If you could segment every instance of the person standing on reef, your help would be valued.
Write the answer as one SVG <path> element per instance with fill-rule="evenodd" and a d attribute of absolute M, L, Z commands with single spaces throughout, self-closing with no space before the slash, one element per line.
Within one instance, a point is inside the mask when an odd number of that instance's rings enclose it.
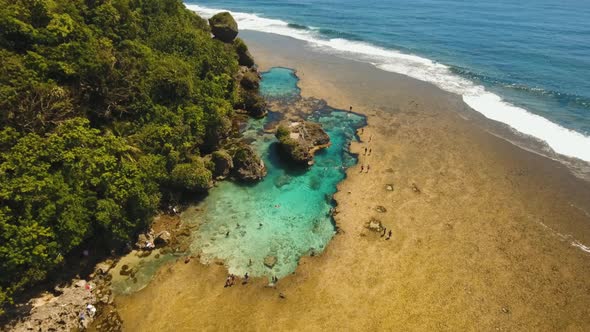
<path fill-rule="evenodd" d="M 392 231 L 390 230 L 386 239 L 387 240 L 389 240 L 390 239 L 392 235 Z"/>
<path fill-rule="evenodd" d="M 361 169 L 360 173 L 362 173 L 364 170 L 364 165 L 361 165 Z"/>
<path fill-rule="evenodd" d="M 352 112 L 352 106 L 350 106 L 349 111 Z"/>
<path fill-rule="evenodd" d="M 242 283 L 243 285 L 247 284 L 249 280 L 249 276 L 248 273 L 245 273 L 244 277 L 244 281 Z"/>
<path fill-rule="evenodd" d="M 364 155 L 367 155 L 367 147 L 365 147 L 364 150 Z"/>
<path fill-rule="evenodd" d="M 368 173 L 370 168 L 370 165 L 367 165 L 366 173 Z"/>

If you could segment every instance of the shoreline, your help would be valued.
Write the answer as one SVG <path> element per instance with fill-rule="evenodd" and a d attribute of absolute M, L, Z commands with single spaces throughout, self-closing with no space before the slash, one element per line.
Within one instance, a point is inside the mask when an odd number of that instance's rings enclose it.
<path fill-rule="evenodd" d="M 351 104 L 354 111 L 367 116 L 368 125 L 363 129 L 362 142 L 351 144 L 351 153 L 359 153 L 359 164 L 349 168 L 334 197 L 337 203 L 335 221 L 344 232 L 335 236 L 321 255 L 302 258 L 296 273 L 279 281 L 277 290 L 264 288 L 260 279 L 227 291 L 221 286 L 227 273 L 223 266 L 177 263 L 161 269 L 150 285 L 140 292 L 116 299 L 126 330 L 193 330 L 199 328 L 230 329 L 234 328 L 291 330 L 306 326 L 310 329 L 371 329 L 444 330 L 473 329 L 476 322 L 485 329 L 584 329 L 590 326 L 587 306 L 590 302 L 587 253 L 573 246 L 570 242 L 590 243 L 590 189 L 588 183 L 573 176 L 563 165 L 519 148 L 481 129 L 475 117 L 455 112 L 465 110 L 465 105 L 458 98 L 424 83 L 390 73 L 379 73 L 368 65 L 313 52 L 285 37 L 246 32 L 243 36 L 262 69 L 279 65 L 297 70 L 302 96 L 323 98 L 331 107 L 347 110 Z M 394 233 L 388 242 L 364 227 L 371 218 L 376 218 Z M 363 156 L 362 151 L 370 141 L 374 156 Z M 371 173 L 359 173 L 360 165 L 371 164 Z M 377 206 L 385 207 L 385 212 L 376 211 Z M 576 234 L 574 241 L 566 234 Z M 391 184 L 393 191 L 385 190 Z"/>

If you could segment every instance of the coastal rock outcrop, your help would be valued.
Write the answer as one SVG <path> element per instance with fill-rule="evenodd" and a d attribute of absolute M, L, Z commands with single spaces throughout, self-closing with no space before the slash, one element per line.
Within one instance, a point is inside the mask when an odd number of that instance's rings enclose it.
<path fill-rule="evenodd" d="M 234 166 L 232 158 L 228 152 L 224 150 L 218 150 L 213 153 L 211 157 L 214 164 L 215 165 L 213 174 L 216 179 L 224 179 L 230 174 L 231 170 Z"/>
<path fill-rule="evenodd" d="M 267 173 L 267 169 L 262 160 L 250 146 L 244 143 L 239 143 L 232 153 L 232 158 L 234 166 L 232 174 L 236 179 L 249 182 L 261 180 Z"/>
<path fill-rule="evenodd" d="M 330 146 L 330 139 L 328 135 L 322 128 L 320 124 L 312 122 L 304 121 L 302 122 L 292 122 L 288 124 L 282 124 L 278 127 L 275 135 L 279 142 L 281 153 L 290 160 L 298 164 L 313 165 L 313 155 L 318 150 Z"/>
<path fill-rule="evenodd" d="M 223 12 L 215 15 L 209 19 L 209 23 L 212 32 L 215 38 L 226 43 L 230 43 L 235 39 L 238 34 L 238 26 L 235 20 L 229 12 Z"/>
<path fill-rule="evenodd" d="M 240 66 L 252 67 L 255 63 L 253 58 L 249 51 L 247 46 L 242 39 L 238 38 L 236 38 L 233 43 L 235 49 L 237 54 L 238 54 L 238 62 Z"/>
<path fill-rule="evenodd" d="M 259 93 L 259 89 L 261 77 L 259 72 L 254 68 L 248 68 L 244 66 L 240 71 L 236 80 L 240 83 L 239 90 L 239 100 L 235 106 L 236 108 L 240 108 L 247 112 L 250 116 L 258 118 L 265 116 L 267 113 L 267 105 L 265 100 Z"/>

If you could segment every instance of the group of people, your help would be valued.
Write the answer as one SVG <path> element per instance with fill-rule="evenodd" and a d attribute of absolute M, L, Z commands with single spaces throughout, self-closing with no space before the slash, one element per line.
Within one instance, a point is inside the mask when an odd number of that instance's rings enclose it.
<path fill-rule="evenodd" d="M 237 277 L 233 274 L 229 274 L 227 278 L 225 283 L 224 288 L 230 287 L 234 285 L 235 285 Z M 247 273 L 246 272 L 243 278 L 242 285 L 246 285 L 249 281 L 249 274 Z"/>
<path fill-rule="evenodd" d="M 368 163 L 366 166 L 366 171 L 365 173 L 368 173 L 370 169 L 370 165 Z M 364 163 L 362 166 L 361 164 L 361 169 L 360 174 L 361 172 L 362 174 L 365 169 Z"/>
<path fill-rule="evenodd" d="M 387 236 L 385 240 L 389 240 L 391 238 L 392 234 L 392 230 L 389 230 L 389 232 L 387 233 L 387 229 L 386 227 L 383 227 L 383 234 L 382 232 L 381 237 L 384 237 L 385 236 L 386 232 L 387 234 Z"/>
<path fill-rule="evenodd" d="M 80 311 L 79 315 L 78 317 L 80 326 L 82 329 L 86 329 L 91 319 L 87 319 L 87 314 L 89 318 L 93 318 L 96 314 L 97 310 L 95 306 L 89 303 L 88 303 L 85 308 L 84 310 Z"/>

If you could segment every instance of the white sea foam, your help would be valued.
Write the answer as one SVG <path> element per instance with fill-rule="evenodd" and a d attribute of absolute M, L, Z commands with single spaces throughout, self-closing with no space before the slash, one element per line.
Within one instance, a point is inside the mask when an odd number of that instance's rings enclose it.
<path fill-rule="evenodd" d="M 556 152 L 560 154 L 581 159 L 590 162 L 590 137 L 563 127 L 547 119 L 504 101 L 501 97 L 488 91 L 484 87 L 452 73 L 448 66 L 417 56 L 379 47 L 366 43 L 337 38 L 333 39 L 323 39 L 316 30 L 304 30 L 289 27 L 287 22 L 281 20 L 265 18 L 254 14 L 238 12 L 232 12 L 241 30 L 251 30 L 277 34 L 287 36 L 308 42 L 312 46 L 326 52 L 352 57 L 357 60 L 369 63 L 383 70 L 402 74 L 413 78 L 432 83 L 444 90 L 461 95 L 466 103 L 472 108 L 490 119 L 505 123 L 520 132 L 537 138 L 545 142 Z M 188 8 L 207 18 L 223 10 L 187 4 Z"/>

